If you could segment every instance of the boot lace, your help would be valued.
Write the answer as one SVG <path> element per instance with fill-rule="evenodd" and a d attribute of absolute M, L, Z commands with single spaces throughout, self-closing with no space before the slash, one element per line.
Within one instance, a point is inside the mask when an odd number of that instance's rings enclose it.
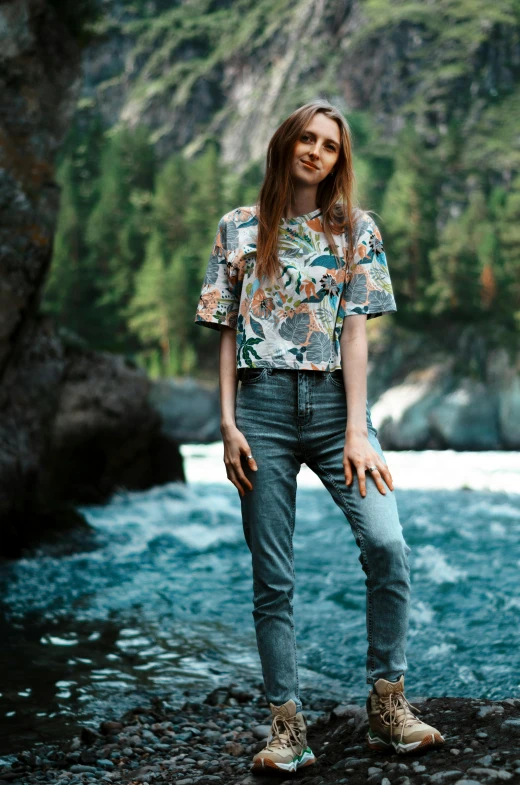
<path fill-rule="evenodd" d="M 299 754 L 295 746 L 302 745 L 303 735 L 303 731 L 300 726 L 295 723 L 294 718 L 288 719 L 276 714 L 273 719 L 266 746 L 272 748 L 285 748 L 289 745 L 293 754 Z"/>
<path fill-rule="evenodd" d="M 394 725 L 401 728 L 400 740 L 401 742 L 404 734 L 405 728 L 414 724 L 418 719 L 411 710 L 421 713 L 419 709 L 409 703 L 403 693 L 391 693 L 387 696 L 379 697 L 382 707 L 381 718 L 384 723 L 390 726 L 390 737 L 393 738 L 393 729 Z"/>

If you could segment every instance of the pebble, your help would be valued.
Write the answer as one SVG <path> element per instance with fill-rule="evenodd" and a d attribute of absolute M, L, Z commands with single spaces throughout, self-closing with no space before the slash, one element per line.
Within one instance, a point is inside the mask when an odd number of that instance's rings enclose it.
<path fill-rule="evenodd" d="M 490 755 L 486 755 L 478 759 L 475 761 L 485 767 L 490 767 L 493 763 L 493 756 Z"/>
<path fill-rule="evenodd" d="M 454 783 L 454 785 L 482 785 L 479 781 L 471 779 L 472 780 L 466 779 L 461 779 Z"/>
<path fill-rule="evenodd" d="M 75 764 L 70 767 L 70 771 L 74 773 L 79 772 L 96 772 L 96 767 L 91 766 L 83 764 Z"/>
<path fill-rule="evenodd" d="M 270 731 L 271 725 L 257 725 L 251 729 L 253 736 L 261 740 L 266 739 Z"/>
<path fill-rule="evenodd" d="M 467 774 L 476 775 L 479 779 L 483 779 L 486 781 L 496 781 L 494 780 L 503 781 L 510 780 L 513 775 L 505 770 L 504 769 L 500 770 L 481 767 L 473 767 L 467 770 Z"/>
<path fill-rule="evenodd" d="M 127 712 L 121 722 L 100 723 L 97 729 L 80 729 L 74 738 L 54 744 L 43 744 L 17 755 L 13 767 L 0 765 L 0 785 L 9 785 L 14 781 L 28 785 L 122 785 L 125 781 L 139 785 L 264 785 L 268 779 L 248 772 L 254 746 L 263 747 L 271 726 L 265 722 L 268 711 L 258 689 L 243 699 L 238 687 L 233 694 L 225 688 L 204 704 L 188 700 L 179 711 L 166 710 Z M 505 703 L 485 707 L 477 701 L 455 704 L 446 714 L 452 724 L 447 729 L 448 746 L 416 760 L 402 762 L 402 756 L 372 754 L 364 742 L 364 731 L 357 721 L 364 709 L 348 702 L 340 704 L 310 699 L 315 732 L 320 733 L 320 754 L 318 766 L 299 772 L 298 780 L 304 785 L 347 785 L 351 783 L 371 785 L 495 785 L 520 783 L 520 758 L 515 745 L 520 719 L 506 719 L 516 712 Z M 475 728 L 477 714 L 481 720 L 487 717 L 508 730 L 507 739 L 494 730 L 492 734 Z M 466 772 L 452 769 L 453 757 L 462 755 Z M 430 722 L 436 723 L 439 706 L 433 703 Z M 328 761 L 329 749 L 338 761 L 333 765 Z M 466 712 L 457 725 L 459 706 Z M 458 728 L 466 728 L 458 737 L 453 732 Z M 283 781 L 285 785 L 294 780 L 291 776 Z M 461 746 L 449 748 L 450 741 Z"/>
<path fill-rule="evenodd" d="M 357 716 L 361 709 L 360 705 L 354 704 L 341 704 L 332 709 L 331 715 L 336 718 L 351 718 Z"/>
<path fill-rule="evenodd" d="M 382 781 L 384 777 L 383 771 L 380 769 L 375 769 L 372 766 L 369 770 L 369 776 L 367 780 L 368 785 L 381 785 Z M 374 773 L 370 774 L 371 768 Z"/>
<path fill-rule="evenodd" d="M 476 715 L 477 719 L 482 719 L 492 714 L 504 714 L 504 707 L 499 704 L 496 705 L 485 705 L 480 707 Z"/>
<path fill-rule="evenodd" d="M 520 718 L 512 718 L 504 721 L 501 725 L 501 730 L 506 733 L 511 733 L 515 735 L 520 736 Z"/>

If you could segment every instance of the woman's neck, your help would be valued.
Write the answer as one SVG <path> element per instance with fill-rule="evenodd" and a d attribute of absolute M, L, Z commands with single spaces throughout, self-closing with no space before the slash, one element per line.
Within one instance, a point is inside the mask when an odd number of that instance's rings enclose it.
<path fill-rule="evenodd" d="M 305 215 L 317 209 L 316 197 L 317 189 L 313 187 L 312 189 L 296 190 L 293 198 L 288 208 L 286 218 L 297 217 L 301 215 Z"/>

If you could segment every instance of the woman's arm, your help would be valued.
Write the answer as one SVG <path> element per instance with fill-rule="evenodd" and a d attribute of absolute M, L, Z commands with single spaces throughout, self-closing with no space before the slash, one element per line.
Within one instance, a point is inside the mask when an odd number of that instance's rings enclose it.
<path fill-rule="evenodd" d="M 372 447 L 368 439 L 367 418 L 366 412 L 368 344 L 366 330 L 366 314 L 354 314 L 344 319 L 340 341 L 340 350 L 342 361 L 342 367 L 345 384 L 347 408 L 347 420 L 345 446 L 343 463 L 345 471 L 346 484 L 350 485 L 353 481 L 352 462 L 357 473 L 361 495 L 366 496 L 366 481 L 365 472 L 368 466 L 376 466 L 377 470 L 370 473 L 380 492 L 386 495 L 383 478 L 391 491 L 394 488 L 390 471 L 379 455 Z"/>
<path fill-rule="evenodd" d="M 236 368 L 236 330 L 228 326 L 221 325 L 219 371 L 221 422 L 220 428 L 224 445 L 224 460 L 228 478 L 237 488 L 242 497 L 245 493 L 244 488 L 251 490 L 253 486 L 244 473 L 241 457 L 250 455 L 251 451 L 245 436 L 236 428 L 235 415 L 236 395 L 238 382 Z M 251 470 L 257 471 L 257 465 L 254 458 L 246 459 Z"/>
<path fill-rule="evenodd" d="M 238 382 L 236 370 L 236 330 L 228 326 L 221 325 L 219 368 L 220 402 L 221 416 L 221 430 L 235 426 L 235 407 Z"/>

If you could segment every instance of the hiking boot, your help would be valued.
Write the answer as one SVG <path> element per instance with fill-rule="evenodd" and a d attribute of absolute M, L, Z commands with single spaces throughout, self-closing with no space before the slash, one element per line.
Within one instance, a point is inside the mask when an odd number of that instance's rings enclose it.
<path fill-rule="evenodd" d="M 296 704 L 292 699 L 280 706 L 269 704 L 272 716 L 272 723 L 265 748 L 254 756 L 251 771 L 257 773 L 266 769 L 277 769 L 283 771 L 293 772 L 300 768 L 310 766 L 316 762 L 315 756 L 307 745 L 307 721 L 301 712 L 296 713 Z"/>
<path fill-rule="evenodd" d="M 398 682 L 391 682 L 381 678 L 376 681 L 369 693 L 366 704 L 369 723 L 369 730 L 366 738 L 369 748 L 376 750 L 389 750 L 393 747 L 398 753 L 406 753 L 425 748 L 437 746 L 444 744 L 445 740 L 437 729 L 421 721 L 413 714 L 412 709 L 421 712 L 410 704 L 404 696 L 404 675 L 401 676 Z"/>

